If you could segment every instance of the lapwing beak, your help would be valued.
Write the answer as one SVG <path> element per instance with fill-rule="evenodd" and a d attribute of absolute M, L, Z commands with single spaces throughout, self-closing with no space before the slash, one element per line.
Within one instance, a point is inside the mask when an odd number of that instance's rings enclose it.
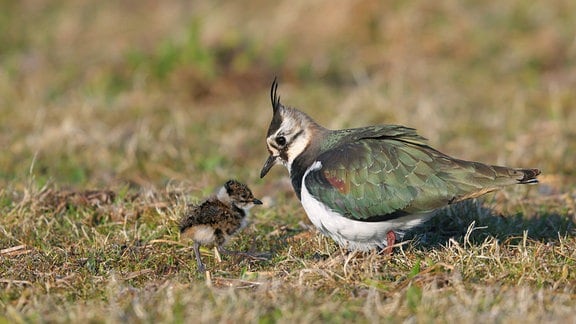
<path fill-rule="evenodd" d="M 266 161 L 262 169 L 260 174 L 260 178 L 263 178 L 275 164 L 276 162 L 277 157 L 272 155 L 270 155 Z"/>
<path fill-rule="evenodd" d="M 254 198 L 252 202 L 257 205 L 260 205 L 264 203 L 261 201 L 261 200 Z"/>

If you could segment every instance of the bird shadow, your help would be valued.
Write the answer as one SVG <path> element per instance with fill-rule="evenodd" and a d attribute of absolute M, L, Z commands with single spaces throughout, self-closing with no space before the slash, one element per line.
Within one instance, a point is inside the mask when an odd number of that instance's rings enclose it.
<path fill-rule="evenodd" d="M 542 212 L 536 215 L 527 217 L 520 212 L 510 216 L 504 216 L 491 209 L 484 206 L 477 200 L 470 200 L 453 205 L 440 211 L 437 215 L 427 222 L 405 233 L 402 241 L 412 241 L 412 245 L 415 249 L 426 250 L 442 246 L 446 246 L 449 240 L 453 239 L 459 242 L 463 242 L 466 236 L 467 243 L 474 245 L 481 245 L 490 237 L 513 244 L 526 239 L 546 243 L 557 242 L 561 237 L 572 236 L 576 235 L 576 224 L 571 218 L 556 212 Z M 471 224 L 475 229 L 470 232 Z"/>

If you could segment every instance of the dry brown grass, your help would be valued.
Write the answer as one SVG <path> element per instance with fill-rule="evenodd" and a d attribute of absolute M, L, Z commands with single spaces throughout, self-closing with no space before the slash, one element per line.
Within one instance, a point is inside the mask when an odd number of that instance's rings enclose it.
<path fill-rule="evenodd" d="M 574 237 L 576 190 L 574 183 L 576 152 L 576 34 L 575 3 L 556 0 L 544 2 L 369 1 L 315 2 L 300 1 L 224 3 L 175 1 L 75 2 L 0 1 L 0 303 L 0 322 L 56 321 L 161 322 L 400 322 L 543 322 L 573 322 L 576 291 L 576 241 Z M 267 90 L 274 76 L 279 76 L 282 102 L 302 109 L 326 127 L 338 128 L 380 123 L 397 123 L 417 128 L 436 148 L 458 157 L 521 167 L 539 167 L 544 171 L 540 186 L 511 188 L 484 199 L 449 209 L 409 237 L 392 257 L 343 253 L 333 242 L 312 230 L 281 168 L 274 168 L 264 181 L 257 176 L 266 156 L 264 136 L 271 115 Z M 270 251 L 273 256 L 270 261 L 252 261 L 229 257 L 217 264 L 208 248 L 203 253 L 211 277 L 197 275 L 192 250 L 181 243 L 175 223 L 186 203 L 198 201 L 229 177 L 245 181 L 266 204 L 254 210 L 251 225 L 231 243 L 230 249 Z"/>

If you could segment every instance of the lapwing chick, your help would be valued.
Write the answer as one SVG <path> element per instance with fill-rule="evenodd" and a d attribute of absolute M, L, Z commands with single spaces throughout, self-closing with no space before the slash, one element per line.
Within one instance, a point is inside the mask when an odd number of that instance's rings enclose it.
<path fill-rule="evenodd" d="M 282 105 L 278 94 L 276 79 L 272 85 L 271 96 L 273 115 L 266 139 L 269 155 L 259 175 L 263 178 L 275 164 L 280 163 L 288 169 L 293 188 L 310 220 L 321 232 L 349 250 L 365 251 L 384 248 L 385 253 L 391 253 L 393 245 L 403 232 L 416 226 L 429 219 L 439 208 L 467 199 L 477 197 L 507 185 L 537 183 L 538 169 L 521 169 L 490 165 L 453 158 L 429 146 L 424 138 L 418 135 L 414 129 L 396 125 L 381 125 L 350 129 L 332 130 L 322 127 L 306 114 L 296 109 Z"/>
<path fill-rule="evenodd" d="M 246 185 L 234 180 L 229 180 L 218 190 L 216 194 L 197 205 L 190 206 L 180 222 L 180 228 L 181 238 L 194 240 L 194 250 L 199 272 L 205 272 L 205 267 L 202 262 L 199 248 L 202 245 L 215 245 L 220 253 L 232 253 L 222 248 L 228 239 L 240 230 L 246 225 L 246 219 L 248 212 L 253 206 L 262 204 L 262 202 L 254 197 L 252 192 Z"/>

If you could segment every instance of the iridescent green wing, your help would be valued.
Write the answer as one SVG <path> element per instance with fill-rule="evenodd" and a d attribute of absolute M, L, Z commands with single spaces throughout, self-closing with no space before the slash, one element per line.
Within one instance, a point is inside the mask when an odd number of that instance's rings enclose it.
<path fill-rule="evenodd" d="M 498 167 L 453 159 L 425 145 L 422 138 L 417 136 L 412 129 L 395 128 L 390 132 L 383 126 L 378 128 L 362 129 L 363 133 L 362 137 L 356 135 L 355 141 L 341 139 L 341 145 L 337 145 L 321 154 L 316 160 L 321 163 L 321 168 L 309 171 L 304 183 L 310 194 L 324 203 L 333 210 L 347 217 L 362 220 L 394 218 L 403 215 L 430 211 L 456 201 L 485 193 L 501 185 L 515 182 L 508 176 L 499 178 Z M 500 168 L 506 172 L 512 169 Z"/>

